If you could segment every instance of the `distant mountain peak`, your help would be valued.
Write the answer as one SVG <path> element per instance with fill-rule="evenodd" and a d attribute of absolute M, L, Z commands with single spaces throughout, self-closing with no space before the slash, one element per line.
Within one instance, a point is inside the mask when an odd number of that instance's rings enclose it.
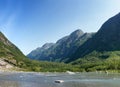
<path fill-rule="evenodd" d="M 73 33 L 76 32 L 84 32 L 80 29 L 75 29 L 77 30 L 73 31 Z"/>
<path fill-rule="evenodd" d="M 83 35 L 85 33 L 80 29 L 78 29 L 76 30 L 69 35 Z"/>
<path fill-rule="evenodd" d="M 54 45 L 54 43 L 45 43 L 42 47 L 38 47 L 38 48 L 30 52 L 27 56 L 31 58 L 32 60 L 32 56 L 33 57 L 37 55 L 40 53 L 41 53 L 46 50 L 50 48 L 50 47 Z"/>
<path fill-rule="evenodd" d="M 76 30 L 69 35 L 64 37 L 60 39 L 56 42 L 56 43 L 60 44 L 58 43 L 63 43 L 65 41 L 69 38 L 70 39 L 77 39 L 85 33 L 80 29 L 78 29 Z"/>
<path fill-rule="evenodd" d="M 84 34 L 84 32 L 82 30 L 78 29 L 76 30 L 75 31 L 71 33 L 69 38 L 74 39 L 76 40 Z"/>
<path fill-rule="evenodd" d="M 42 47 L 42 48 L 47 49 L 53 45 L 55 43 L 45 43 Z"/>

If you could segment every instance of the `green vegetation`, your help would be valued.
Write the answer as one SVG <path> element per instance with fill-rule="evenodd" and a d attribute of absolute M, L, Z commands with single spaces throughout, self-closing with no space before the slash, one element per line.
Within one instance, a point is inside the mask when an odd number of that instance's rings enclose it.
<path fill-rule="evenodd" d="M 23 61 L 27 59 L 20 50 L 7 39 L 0 31 L 0 59 L 2 59 L 9 63 L 10 63 L 17 66 Z"/>
<path fill-rule="evenodd" d="M 23 64 L 19 67 L 26 69 L 28 71 L 34 71 L 49 72 L 62 72 L 69 71 L 80 72 L 87 71 L 85 72 L 101 71 L 107 71 L 105 70 L 112 72 L 120 72 L 119 69 L 120 71 L 120 51 L 113 51 L 105 52 L 107 51 L 103 52 L 97 52 L 95 51 L 87 55 L 82 58 L 80 58 L 77 60 L 68 64 L 51 62 L 42 62 L 33 60 L 25 61 L 24 60 L 25 64 Z"/>
<path fill-rule="evenodd" d="M 83 58 L 81 58 L 73 62 L 70 63 L 73 65 L 78 65 L 82 68 L 80 69 L 83 69 L 88 72 L 93 71 L 107 71 L 105 70 L 114 71 L 112 70 L 117 71 L 119 71 L 120 69 L 120 51 L 116 51 L 102 52 L 97 52 L 95 51 L 87 55 Z"/>
<path fill-rule="evenodd" d="M 81 67 L 74 65 L 61 63 L 47 62 L 43 62 L 32 60 L 27 61 L 29 60 L 25 61 L 24 60 L 24 64 L 21 64 L 20 67 L 24 69 L 26 70 L 24 71 L 31 71 L 40 72 L 38 71 L 43 72 L 62 72 L 71 71 L 75 71 L 73 72 L 77 71 L 81 72 L 83 70 L 79 68 Z"/>

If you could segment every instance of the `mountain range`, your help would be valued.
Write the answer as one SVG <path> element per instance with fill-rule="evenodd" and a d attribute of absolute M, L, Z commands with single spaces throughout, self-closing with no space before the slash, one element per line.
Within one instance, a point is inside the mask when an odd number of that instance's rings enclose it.
<path fill-rule="evenodd" d="M 75 31 L 71 33 L 71 34 L 60 39 L 55 43 L 47 43 L 42 46 L 43 47 L 38 48 L 30 53 L 30 54 L 27 55 L 29 58 L 34 59 L 45 61 L 60 62 L 66 62 L 72 54 L 74 54 L 75 51 L 84 43 L 95 34 L 93 33 L 85 33 L 81 30 L 79 29 Z"/>
<path fill-rule="evenodd" d="M 72 33 L 69 35 L 59 40 L 55 43 L 49 46 L 48 48 L 41 52 L 41 49 L 37 50 L 37 55 L 31 56 L 31 53 L 35 52 L 36 50 L 33 51 L 29 54 L 28 55 L 29 58 L 34 59 L 45 61 L 62 62 L 71 63 L 69 62 L 77 61 L 79 64 L 78 60 L 85 59 L 83 58 L 90 59 L 92 58 L 93 61 L 94 57 L 96 59 L 107 59 L 113 57 L 113 55 L 117 56 L 118 58 L 120 55 L 119 53 L 120 49 L 120 13 L 116 15 L 107 20 L 101 27 L 98 31 L 97 33 L 83 33 L 83 31 L 81 30 L 77 30 Z"/>

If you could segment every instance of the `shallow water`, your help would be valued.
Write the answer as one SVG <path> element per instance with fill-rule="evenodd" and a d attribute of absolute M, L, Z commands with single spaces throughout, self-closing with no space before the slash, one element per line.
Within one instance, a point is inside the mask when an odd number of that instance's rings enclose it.
<path fill-rule="evenodd" d="M 66 73 L 10 73 L 6 72 L 8 73 L 0 73 L 0 87 L 120 87 L 120 75 L 118 74 L 108 74 L 86 73 L 79 73 L 72 75 L 70 75 Z M 64 82 L 62 83 L 57 83 L 53 82 L 56 80 L 64 80 Z"/>

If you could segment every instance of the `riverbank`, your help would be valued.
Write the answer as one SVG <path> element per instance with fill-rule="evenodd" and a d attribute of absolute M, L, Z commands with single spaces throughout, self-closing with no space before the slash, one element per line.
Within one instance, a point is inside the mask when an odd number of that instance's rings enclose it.
<path fill-rule="evenodd" d="M 2 73 L 6 72 L 7 73 L 40 73 L 44 74 L 42 73 L 46 74 L 50 74 L 50 73 L 54 74 L 65 73 L 69 75 L 72 75 L 80 73 L 89 73 L 102 74 L 120 74 L 120 70 L 107 70 L 99 71 L 87 72 L 83 71 L 85 72 L 74 72 L 70 71 L 62 72 L 38 72 L 25 70 L 21 69 L 22 68 L 14 67 L 16 68 L 6 69 L 0 69 L 1 74 Z"/>

